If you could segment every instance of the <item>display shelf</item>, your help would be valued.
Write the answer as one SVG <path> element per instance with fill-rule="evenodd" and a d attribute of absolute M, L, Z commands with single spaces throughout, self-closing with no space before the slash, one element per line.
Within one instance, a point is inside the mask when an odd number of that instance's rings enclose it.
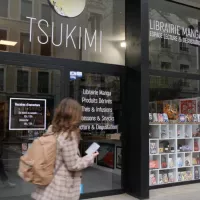
<path fill-rule="evenodd" d="M 176 123 L 178 124 L 172 123 L 167 124 L 165 123 L 162 124 L 158 123 L 150 123 L 150 133 L 149 146 L 150 154 L 149 158 L 150 162 L 153 161 L 157 164 L 157 169 L 149 169 L 150 181 L 150 186 L 155 185 L 169 184 L 176 182 L 182 182 L 200 179 L 200 139 L 199 135 L 194 138 L 195 133 L 199 128 L 200 123 Z"/>

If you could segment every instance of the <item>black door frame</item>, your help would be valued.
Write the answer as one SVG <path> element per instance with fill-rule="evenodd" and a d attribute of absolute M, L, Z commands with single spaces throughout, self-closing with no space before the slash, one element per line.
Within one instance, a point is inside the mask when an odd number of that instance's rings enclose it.
<path fill-rule="evenodd" d="M 80 71 L 84 73 L 94 73 L 120 76 L 121 80 L 120 82 L 121 92 L 123 91 L 122 87 L 123 87 L 125 68 L 124 66 L 109 64 L 82 61 L 63 59 L 48 57 L 32 55 L 23 54 L 15 53 L 1 52 L 0 55 L 0 64 L 11 65 L 15 65 L 18 67 L 24 67 L 22 66 L 34 68 L 51 69 L 60 70 L 61 74 L 60 82 L 61 88 L 61 99 L 70 95 L 69 94 L 70 71 Z M 85 199 L 106 196 L 120 194 L 121 194 L 125 191 L 122 189 L 116 189 L 114 190 L 102 191 L 90 193 L 86 193 L 80 196 Z M 122 175 L 124 174 L 123 171 L 123 167 L 122 170 Z"/>

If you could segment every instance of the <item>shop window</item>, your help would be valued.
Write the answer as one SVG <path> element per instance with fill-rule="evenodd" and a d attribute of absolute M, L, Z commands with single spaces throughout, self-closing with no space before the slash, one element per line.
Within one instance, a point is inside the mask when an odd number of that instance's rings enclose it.
<path fill-rule="evenodd" d="M 199 179 L 200 167 L 199 168 L 200 134 L 199 130 L 200 126 L 199 124 L 200 120 L 200 109 L 198 105 L 200 105 L 200 91 L 197 89 L 199 85 L 199 80 L 186 79 L 189 85 L 186 91 L 182 84 L 182 78 L 176 78 L 168 77 L 168 85 L 165 87 L 158 83 L 150 86 L 149 120 L 149 150 L 150 182 L 150 186 L 157 185 L 163 185 L 168 183 L 172 183 L 196 180 Z M 159 78 L 156 76 L 151 76 L 150 81 Z"/>
<path fill-rule="evenodd" d="M 29 92 L 29 71 L 27 70 L 22 70 L 18 69 L 17 72 L 17 92 L 20 92 L 25 93 Z"/>
<path fill-rule="evenodd" d="M 6 40 L 7 38 L 7 31 L 5 30 L 0 30 L 0 40 Z M 7 50 L 7 46 L 5 45 L 0 45 L 0 51 L 6 51 Z"/>
<path fill-rule="evenodd" d="M 101 29 L 101 25 L 102 15 L 101 15 L 97 13 L 90 13 L 90 16 L 89 20 L 91 27 L 91 33 L 94 33 L 96 29 L 97 33 L 99 33 Z"/>
<path fill-rule="evenodd" d="M 10 0 L 0 0 L 0 6 L 1 4 L 0 9 L 0 17 L 8 17 L 8 1 Z"/>
<path fill-rule="evenodd" d="M 161 47 L 163 48 L 167 48 L 168 50 L 171 46 L 170 47 L 169 42 L 166 38 L 165 40 L 162 36 L 161 41 Z"/>
<path fill-rule="evenodd" d="M 32 54 L 31 53 L 31 42 L 29 42 L 29 34 L 27 33 L 20 33 L 20 53 Z"/>
<path fill-rule="evenodd" d="M 41 44 L 41 50 L 40 55 L 45 56 L 51 56 L 51 37 L 47 37 L 49 38 L 47 43 L 45 44 Z M 44 43 L 45 43 L 47 39 L 46 36 L 41 36 L 41 42 Z"/>
<path fill-rule="evenodd" d="M 180 45 L 180 51 L 182 51 L 189 52 L 189 48 L 188 48 L 186 43 L 181 42 Z"/>
<path fill-rule="evenodd" d="M 33 15 L 32 11 L 32 7 L 33 5 L 32 0 L 21 0 L 21 20 L 27 21 L 30 20 L 25 17 L 29 16 L 27 17 L 32 17 L 32 13 Z"/>
<path fill-rule="evenodd" d="M 50 6 L 46 4 L 42 4 L 41 7 L 41 15 L 42 19 L 46 19 L 44 20 L 48 21 L 49 25 L 51 23 L 52 19 L 52 10 Z"/>
<path fill-rule="evenodd" d="M 38 72 L 38 93 L 42 93 L 47 94 L 50 92 L 49 89 L 49 84 L 50 86 L 49 82 L 49 79 L 50 75 L 49 77 L 49 72 Z"/>
<path fill-rule="evenodd" d="M 122 148 L 120 139 L 121 127 L 120 123 L 122 110 L 121 109 L 120 77 L 105 74 L 85 73 L 78 71 L 71 71 L 69 75 L 70 79 L 69 96 L 79 101 L 82 106 L 83 113 L 81 127 L 80 125 L 82 139 L 80 143 L 80 152 L 83 157 L 87 148 L 95 141 L 100 144 L 99 156 L 92 167 L 83 173 L 84 181 L 83 179 L 84 188 L 87 188 L 87 192 L 98 192 L 108 190 L 121 189 L 121 176 L 122 156 L 121 152 Z M 95 177 L 101 177 L 106 182 L 98 182 Z M 90 182 L 86 181 L 88 177 L 93 177 Z"/>
<path fill-rule="evenodd" d="M 4 68 L 0 68 L 0 91 L 4 91 L 4 79 L 5 77 L 4 76 L 4 71 L 5 73 L 4 69 L 5 70 Z"/>

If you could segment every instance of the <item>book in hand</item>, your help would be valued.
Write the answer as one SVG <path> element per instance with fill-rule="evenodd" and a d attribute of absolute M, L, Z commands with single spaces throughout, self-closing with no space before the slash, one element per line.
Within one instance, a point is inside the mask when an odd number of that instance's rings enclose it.
<path fill-rule="evenodd" d="M 85 152 L 87 155 L 91 155 L 98 151 L 98 150 L 100 147 L 100 145 L 94 142 Z"/>

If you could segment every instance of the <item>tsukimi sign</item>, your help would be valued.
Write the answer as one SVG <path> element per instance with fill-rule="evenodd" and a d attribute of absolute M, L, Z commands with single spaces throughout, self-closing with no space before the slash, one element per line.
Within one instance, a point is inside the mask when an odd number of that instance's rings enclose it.
<path fill-rule="evenodd" d="M 9 118 L 9 130 L 46 130 L 46 99 L 39 99 L 21 98 L 10 98 Z"/>

